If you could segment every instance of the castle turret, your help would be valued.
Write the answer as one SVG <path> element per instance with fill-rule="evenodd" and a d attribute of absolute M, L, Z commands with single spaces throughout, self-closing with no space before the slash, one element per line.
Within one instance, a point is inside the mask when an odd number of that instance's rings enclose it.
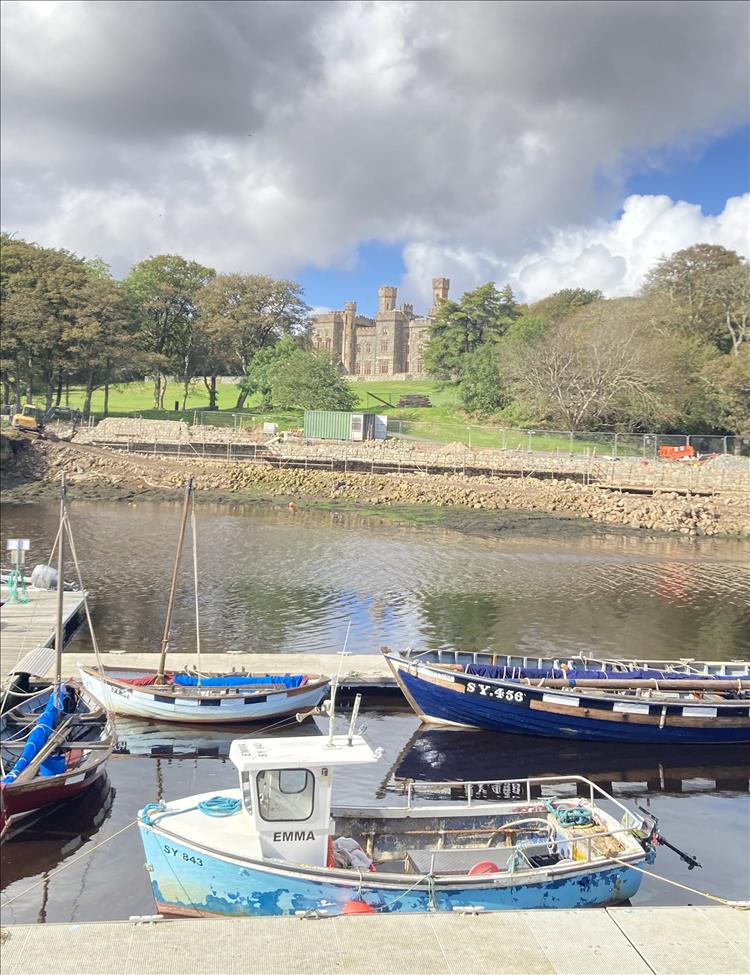
<path fill-rule="evenodd" d="M 397 294 L 397 287 L 383 286 L 378 289 L 379 305 L 379 312 L 386 312 L 395 310 Z"/>
<path fill-rule="evenodd" d="M 356 302 L 350 301 L 344 304 L 343 313 L 343 319 L 342 362 L 346 372 L 352 374 L 355 370 L 356 344 L 356 334 L 355 330 L 356 312 L 357 307 Z"/>
<path fill-rule="evenodd" d="M 448 299 L 448 295 L 450 283 L 450 279 L 441 277 L 432 279 L 433 303 L 430 313 L 431 318 L 435 316 L 441 304 Z"/>

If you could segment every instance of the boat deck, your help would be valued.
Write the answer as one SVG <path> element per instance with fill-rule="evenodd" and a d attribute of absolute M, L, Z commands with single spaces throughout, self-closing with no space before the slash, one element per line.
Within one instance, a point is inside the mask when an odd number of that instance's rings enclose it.
<path fill-rule="evenodd" d="M 452 914 L 388 916 L 352 916 L 310 921 L 289 918 L 164 920 L 157 923 L 110 922 L 14 925 L 3 927 L 2 961 L 3 975 L 38 975 L 54 959 L 55 975 L 184 975 L 369 975 L 379 973 L 454 975 L 514 975 L 520 972 L 547 975 L 681 975 L 705 971 L 717 975 L 741 975 L 749 970 L 748 913 L 725 907 L 686 907 L 621 907 L 606 909 L 509 912 L 471 916 Z"/>

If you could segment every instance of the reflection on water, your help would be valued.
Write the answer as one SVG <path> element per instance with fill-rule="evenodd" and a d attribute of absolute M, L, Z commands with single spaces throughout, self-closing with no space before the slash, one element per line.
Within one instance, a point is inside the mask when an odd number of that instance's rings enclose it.
<path fill-rule="evenodd" d="M 608 655 L 750 657 L 750 545 L 728 540 L 643 537 L 602 532 L 602 528 L 544 518 L 522 521 L 513 532 L 513 513 L 473 513 L 467 534 L 433 527 L 401 526 L 362 516 L 320 511 L 300 512 L 206 505 L 199 508 L 202 645 L 207 652 L 228 649 L 289 652 L 338 650 L 351 620 L 350 650 L 374 653 L 381 645 L 524 651 L 546 654 L 602 653 Z M 109 650 L 139 651 L 159 649 L 179 517 L 179 505 L 168 503 L 88 503 L 74 504 L 73 517 L 85 581 L 95 596 L 95 622 L 102 647 Z M 32 561 L 46 561 L 58 522 L 55 503 L 3 506 L 3 536 L 31 537 Z M 184 559 L 172 646 L 179 651 L 194 648 L 190 558 Z M 71 649 L 86 652 L 88 637 L 81 632 Z"/>
<path fill-rule="evenodd" d="M 747 833 L 748 801 L 748 771 L 742 755 L 719 748 L 714 756 L 704 749 L 635 754 L 584 743 L 562 743 L 454 730 L 420 730 L 412 714 L 382 711 L 363 714 L 367 740 L 384 748 L 384 757 L 374 765 L 355 766 L 335 778 L 334 802 L 350 804 L 401 804 L 396 780 L 406 776 L 424 780 L 509 778 L 540 774 L 580 774 L 591 777 L 630 805 L 641 804 L 659 818 L 661 830 L 669 841 L 697 856 L 704 868 L 688 872 L 686 865 L 666 849 L 660 849 L 654 869 L 673 880 L 736 900 L 748 898 L 746 866 L 750 852 Z M 215 749 L 214 757 L 184 758 L 116 756 L 109 762 L 110 785 L 50 814 L 3 845 L 1 883 L 3 916 L 7 923 L 42 920 L 56 921 L 113 919 L 153 913 L 154 908 L 140 840 L 134 827 L 121 832 L 145 803 L 236 786 L 236 771 L 225 757 L 231 733 L 196 729 L 196 746 Z M 702 903 L 695 896 L 646 877 L 635 904 Z M 170 728 L 149 723 L 148 735 L 169 738 Z M 59 873 L 54 870 L 87 851 L 91 853 Z M 307 733 L 318 733 L 314 724 L 307 723 Z M 612 785 L 619 772 L 620 787 Z"/>

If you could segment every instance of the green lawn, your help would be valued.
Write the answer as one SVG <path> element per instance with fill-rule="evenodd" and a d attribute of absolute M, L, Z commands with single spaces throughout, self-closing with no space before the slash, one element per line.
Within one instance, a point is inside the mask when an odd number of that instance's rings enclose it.
<path fill-rule="evenodd" d="M 457 390 L 428 380 L 382 381 L 354 380 L 351 385 L 357 396 L 357 409 L 387 414 L 389 418 L 389 431 L 393 434 L 445 443 L 463 443 L 471 446 L 583 453 L 594 448 L 600 455 L 612 453 L 611 444 L 606 437 L 570 441 L 567 436 L 541 433 L 531 436 L 518 431 L 504 431 L 496 426 L 471 421 L 461 415 Z M 109 415 L 139 414 L 145 418 L 180 419 L 190 422 L 201 416 L 192 411 L 207 409 L 208 393 L 201 381 L 191 385 L 186 411 L 153 411 L 153 385 L 148 382 L 134 382 L 110 388 Z M 235 415 L 234 407 L 238 391 L 236 385 L 227 383 L 218 385 L 218 411 L 201 418 L 206 423 L 221 426 L 255 425 L 265 421 L 278 423 L 280 430 L 302 427 L 302 411 L 256 412 L 260 396 L 249 397 L 241 414 Z M 399 397 L 409 394 L 428 395 L 433 406 L 427 408 L 397 408 Z M 182 388 L 174 382 L 167 387 L 165 403 L 173 406 L 176 399 L 181 401 Z M 83 404 L 83 389 L 73 388 L 70 392 L 70 406 L 81 408 Z M 92 412 L 101 413 L 103 406 L 103 390 L 96 390 L 92 399 Z M 619 447 L 618 454 L 631 452 Z M 389 408 L 382 401 L 395 404 Z"/>

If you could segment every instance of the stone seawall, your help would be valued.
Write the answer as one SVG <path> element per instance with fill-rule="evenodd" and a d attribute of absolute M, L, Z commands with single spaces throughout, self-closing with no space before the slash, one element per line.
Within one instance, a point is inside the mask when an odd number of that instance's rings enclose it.
<path fill-rule="evenodd" d="M 139 492 L 155 489 L 178 492 L 188 475 L 193 476 L 199 491 L 227 493 L 241 497 L 297 500 L 349 500 L 365 506 L 411 505 L 454 506 L 487 510 L 529 510 L 565 514 L 608 524 L 693 535 L 750 535 L 750 500 L 746 494 L 695 497 L 665 493 L 647 497 L 620 493 L 568 481 L 450 475 L 341 473 L 331 471 L 275 468 L 261 464 L 241 464 L 218 460 L 135 456 L 84 445 L 26 441 L 3 465 L 14 497 L 33 496 L 36 485 L 55 482 L 64 468 L 72 486 L 92 486 L 120 497 L 124 488 L 130 489 L 133 500 Z"/>

